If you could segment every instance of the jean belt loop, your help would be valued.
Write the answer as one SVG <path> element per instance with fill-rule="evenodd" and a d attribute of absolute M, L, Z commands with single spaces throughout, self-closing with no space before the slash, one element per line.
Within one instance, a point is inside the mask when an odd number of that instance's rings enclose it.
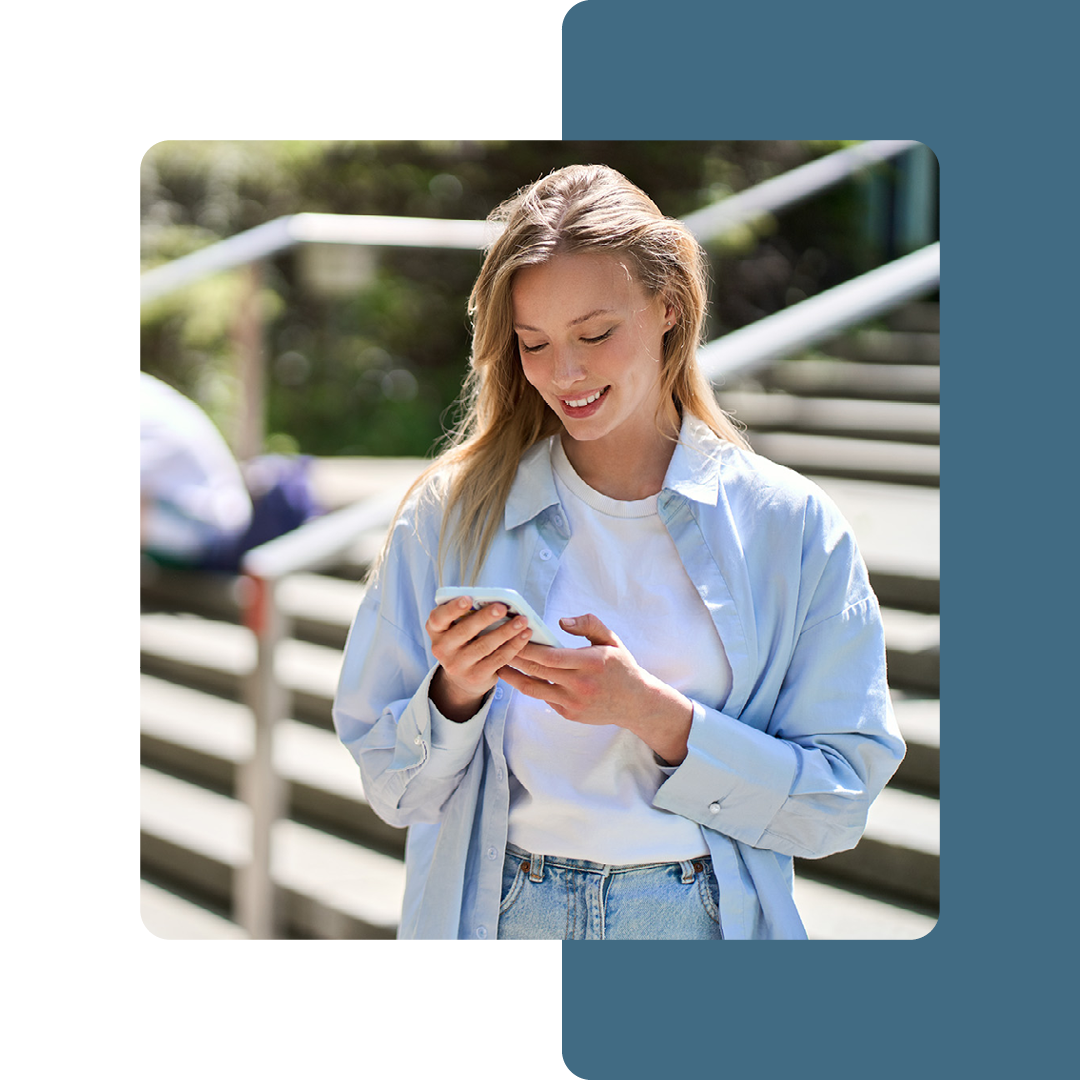
<path fill-rule="evenodd" d="M 544 856 L 541 854 L 534 854 L 530 853 L 530 871 L 529 875 L 530 881 L 537 883 L 541 882 L 543 878 L 544 864 Z"/>
<path fill-rule="evenodd" d="M 684 860 L 679 863 L 682 872 L 682 876 L 681 880 L 683 884 L 690 884 L 694 882 L 695 878 L 695 870 L 693 862 Z"/>

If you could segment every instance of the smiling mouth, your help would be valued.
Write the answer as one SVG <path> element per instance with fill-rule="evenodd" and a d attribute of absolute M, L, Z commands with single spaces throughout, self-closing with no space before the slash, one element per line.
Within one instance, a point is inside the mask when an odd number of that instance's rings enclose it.
<path fill-rule="evenodd" d="M 576 409 L 582 409 L 592 404 L 604 396 L 611 387 L 604 387 L 578 399 L 560 399 L 565 408 Z"/>

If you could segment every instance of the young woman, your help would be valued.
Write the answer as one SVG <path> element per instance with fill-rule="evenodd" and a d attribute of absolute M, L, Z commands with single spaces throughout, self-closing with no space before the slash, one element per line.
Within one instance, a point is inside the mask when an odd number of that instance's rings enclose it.
<path fill-rule="evenodd" d="M 753 453 L 723 413 L 696 364 L 705 308 L 705 261 L 697 241 L 619 173 L 602 166 L 571 166 L 522 190 L 491 215 L 505 227 L 488 252 L 470 300 L 474 337 L 463 428 L 412 489 L 397 516 L 350 634 L 333 715 L 339 735 L 359 764 L 367 799 L 385 821 L 408 828 L 406 894 L 399 936 L 415 938 L 805 938 L 792 897 L 792 856 L 819 857 L 856 845 L 869 808 L 905 752 L 889 703 L 880 612 L 850 528 L 822 491 L 807 480 Z M 532 643 L 524 621 L 496 602 L 471 611 L 470 597 L 435 605 L 439 585 L 515 588 L 561 639 L 558 648 Z"/>

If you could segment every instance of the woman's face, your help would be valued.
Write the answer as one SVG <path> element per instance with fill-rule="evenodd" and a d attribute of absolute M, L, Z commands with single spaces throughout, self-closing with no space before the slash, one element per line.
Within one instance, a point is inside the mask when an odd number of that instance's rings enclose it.
<path fill-rule="evenodd" d="M 662 364 L 663 336 L 672 324 L 674 309 L 658 296 L 651 297 L 632 276 L 628 265 L 613 254 L 591 252 L 559 255 L 548 262 L 520 270 L 515 276 L 512 292 L 514 323 L 524 375 L 559 417 L 572 439 L 620 441 L 645 435 L 655 436 Z"/>

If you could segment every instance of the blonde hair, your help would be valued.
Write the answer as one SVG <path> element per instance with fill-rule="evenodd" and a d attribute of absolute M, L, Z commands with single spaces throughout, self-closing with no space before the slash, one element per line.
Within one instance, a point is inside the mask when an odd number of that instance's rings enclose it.
<path fill-rule="evenodd" d="M 699 243 L 679 220 L 665 217 L 649 197 L 617 171 L 603 165 L 573 165 L 555 171 L 521 190 L 494 210 L 487 219 L 505 227 L 489 248 L 468 302 L 474 330 L 470 366 L 461 397 L 463 420 L 449 435 L 445 449 L 418 478 L 406 498 L 418 489 L 442 502 L 443 515 L 437 560 L 440 568 L 447 549 L 457 548 L 462 581 L 479 571 L 501 524 L 502 513 L 522 456 L 535 442 L 562 430 L 561 422 L 524 375 L 513 325 L 512 283 L 517 270 L 548 261 L 559 254 L 604 251 L 625 258 L 634 277 L 650 296 L 661 296 L 676 309 L 676 323 L 665 335 L 661 378 L 662 402 L 673 402 L 679 413 L 698 417 L 720 438 L 746 448 L 746 442 L 716 402 L 712 388 L 695 361 L 702 338 L 707 298 L 707 261 Z"/>

